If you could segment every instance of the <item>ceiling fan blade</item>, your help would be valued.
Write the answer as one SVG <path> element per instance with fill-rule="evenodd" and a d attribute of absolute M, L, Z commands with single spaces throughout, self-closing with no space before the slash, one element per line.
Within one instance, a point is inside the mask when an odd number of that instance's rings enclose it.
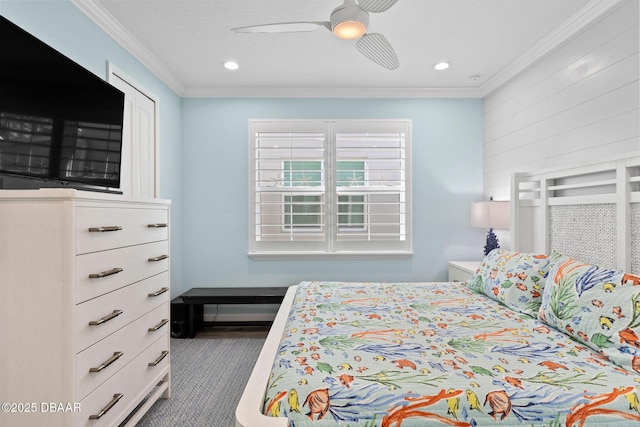
<path fill-rule="evenodd" d="M 360 7 L 368 12 L 376 13 L 383 12 L 387 10 L 393 6 L 398 0 L 358 0 L 358 4 Z"/>
<path fill-rule="evenodd" d="M 314 31 L 321 27 L 324 27 L 330 30 L 330 22 L 286 22 L 284 23 L 278 23 L 232 28 L 232 31 L 239 33 L 276 33 L 299 32 L 305 32 Z"/>
<path fill-rule="evenodd" d="M 396 54 L 393 48 L 384 36 L 378 33 L 369 33 L 360 38 L 357 43 L 356 46 L 359 52 L 374 62 L 390 70 L 397 68 L 400 65 Z"/>

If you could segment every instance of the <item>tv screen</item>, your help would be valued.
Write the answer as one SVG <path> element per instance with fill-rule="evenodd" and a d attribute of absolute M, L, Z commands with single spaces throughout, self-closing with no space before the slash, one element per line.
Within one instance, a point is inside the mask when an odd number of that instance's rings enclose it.
<path fill-rule="evenodd" d="M 119 90 L 0 15 L 0 38 L 2 44 L 0 58 L 0 188 L 29 188 L 66 186 L 99 191 L 116 191 L 120 187 L 124 94 Z"/>

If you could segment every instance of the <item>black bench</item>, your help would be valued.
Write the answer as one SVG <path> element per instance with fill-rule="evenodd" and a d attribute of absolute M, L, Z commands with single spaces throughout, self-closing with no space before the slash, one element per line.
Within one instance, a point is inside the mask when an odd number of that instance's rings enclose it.
<path fill-rule="evenodd" d="M 193 288 L 179 296 L 186 307 L 187 336 L 192 339 L 198 330 L 200 330 L 204 324 L 203 319 L 203 304 L 280 304 L 285 296 L 288 288 L 284 287 L 239 287 L 237 288 Z M 270 322 L 256 322 L 248 321 L 241 323 L 248 324 L 261 324 Z"/>

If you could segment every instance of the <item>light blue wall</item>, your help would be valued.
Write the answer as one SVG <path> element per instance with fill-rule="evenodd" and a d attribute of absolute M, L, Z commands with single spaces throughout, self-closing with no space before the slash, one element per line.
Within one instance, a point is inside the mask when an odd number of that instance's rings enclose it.
<path fill-rule="evenodd" d="M 183 100 L 183 244 L 184 248 L 183 277 L 185 289 L 197 286 L 286 286 L 308 279 L 385 281 L 446 280 L 448 260 L 469 260 L 482 258 L 483 232 L 469 227 L 470 204 L 482 198 L 482 102 L 478 99 L 229 99 L 189 98 Z M 267 118 L 297 119 L 310 118 L 334 119 L 351 118 L 411 119 L 413 124 L 413 206 L 414 256 L 407 260 L 337 260 L 253 261 L 247 257 L 248 191 L 248 120 Z"/>
<path fill-rule="evenodd" d="M 170 89 L 74 6 L 66 0 L 0 0 L 0 14 L 89 70 L 102 78 L 107 77 L 107 61 L 111 62 L 135 81 L 159 99 L 159 128 L 160 186 L 160 197 L 172 200 L 171 254 L 172 284 L 181 284 L 181 272 L 181 182 L 181 98 Z M 179 287 L 174 287 L 172 294 L 178 294 Z M 0 45 L 11 41 L 1 40 Z"/>
<path fill-rule="evenodd" d="M 160 192 L 160 196 L 172 200 L 171 260 L 172 264 L 172 297 L 194 286 L 251 286 L 290 285 L 306 279 L 363 280 L 446 280 L 447 261 L 479 259 L 482 254 L 483 232 L 469 227 L 470 202 L 482 199 L 482 102 L 478 99 L 254 99 L 180 98 L 69 2 L 62 0 L 0 0 L 0 14 L 6 17 L 101 77 L 106 77 L 106 62 L 110 61 L 159 99 Z M 252 261 L 247 256 L 248 122 L 249 118 L 358 118 L 411 119 L 413 123 L 413 202 L 414 256 L 406 260 L 382 260 Z"/>

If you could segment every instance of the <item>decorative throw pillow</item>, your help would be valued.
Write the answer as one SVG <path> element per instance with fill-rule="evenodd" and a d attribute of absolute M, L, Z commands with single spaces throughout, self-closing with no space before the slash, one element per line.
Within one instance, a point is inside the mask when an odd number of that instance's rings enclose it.
<path fill-rule="evenodd" d="M 539 319 L 579 340 L 620 366 L 640 372 L 640 276 L 627 274 L 622 271 L 599 268 L 572 258 L 562 256 L 553 264 L 547 279 L 541 307 L 539 311 Z"/>
<path fill-rule="evenodd" d="M 545 278 L 548 273 L 550 264 L 548 255 L 516 252 L 512 252 L 500 249 L 493 249 L 485 258 L 477 271 L 468 282 L 469 287 L 490 297 L 521 313 L 534 317 L 538 315 L 545 283 Z"/>

